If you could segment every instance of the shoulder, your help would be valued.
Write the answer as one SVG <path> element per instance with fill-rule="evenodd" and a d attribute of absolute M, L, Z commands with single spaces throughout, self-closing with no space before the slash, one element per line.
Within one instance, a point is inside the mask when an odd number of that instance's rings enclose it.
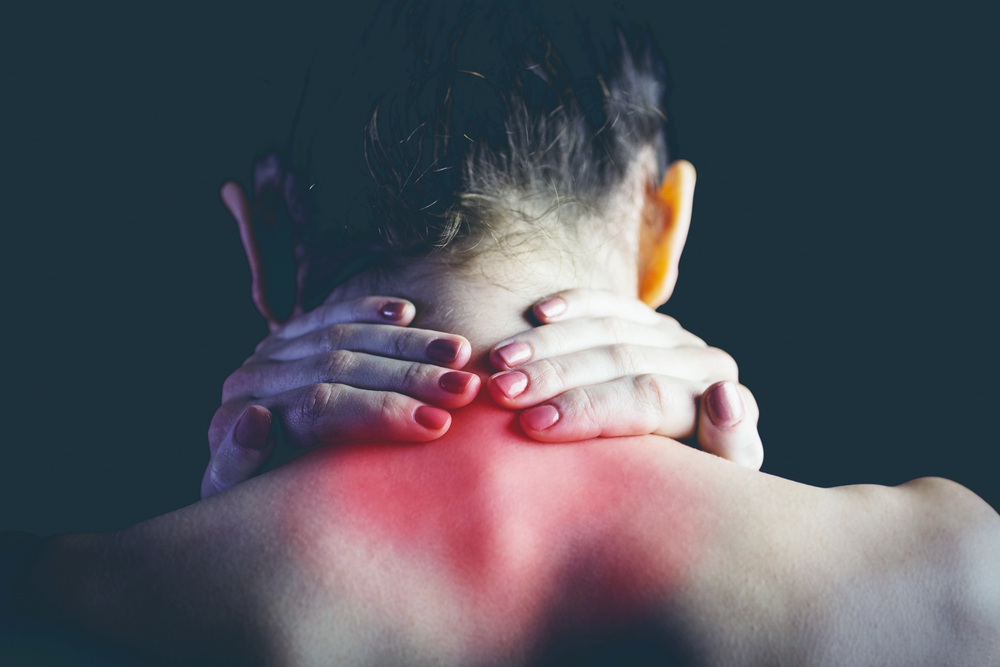
<path fill-rule="evenodd" d="M 959 484 L 938 478 L 924 478 L 896 487 L 862 485 L 820 490 L 763 475 L 749 483 L 757 488 L 728 490 L 729 503 L 718 510 L 722 529 L 692 581 L 687 602 L 705 621 L 692 634 L 707 664 L 907 664 L 986 664 L 997 657 L 1000 602 L 996 561 L 1000 552 L 1000 520 L 987 504 Z"/>

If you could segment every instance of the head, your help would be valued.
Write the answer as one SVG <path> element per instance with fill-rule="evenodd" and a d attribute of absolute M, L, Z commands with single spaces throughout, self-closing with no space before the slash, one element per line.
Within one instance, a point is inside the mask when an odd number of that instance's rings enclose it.
<path fill-rule="evenodd" d="M 423 284 L 440 291 L 442 280 L 490 284 L 534 299 L 548 291 L 583 283 L 617 289 L 657 307 L 670 298 L 690 218 L 695 176 L 688 162 L 669 164 L 666 101 L 670 77 L 648 30 L 613 28 L 608 47 L 599 50 L 587 25 L 580 18 L 572 28 L 556 29 L 526 5 L 502 12 L 493 6 L 460 7 L 448 28 L 433 32 L 435 13 L 430 3 L 411 3 L 411 11 L 398 19 L 409 40 L 403 62 L 412 64 L 404 93 L 383 95 L 371 113 L 364 138 L 364 158 L 374 183 L 370 198 L 376 229 L 387 257 L 357 280 L 380 290 Z M 573 35 L 556 44 L 554 34 Z"/>
<path fill-rule="evenodd" d="M 362 219 L 338 219 L 325 243 L 316 243 L 316 255 L 335 258 L 332 264 L 344 264 L 350 256 L 376 249 L 378 260 L 333 290 L 331 299 L 362 293 L 396 294 L 416 301 L 423 316 L 442 329 L 454 324 L 435 317 L 465 297 L 481 304 L 500 298 L 509 309 L 524 306 L 547 293 L 574 286 L 614 289 L 658 307 L 673 291 L 691 212 L 695 173 L 687 162 L 669 163 L 666 103 L 670 77 L 649 31 L 613 25 L 600 48 L 588 23 L 578 18 L 569 25 L 557 25 L 535 13 L 533 4 L 442 7 L 440 2 L 412 1 L 386 11 L 390 34 L 376 47 L 394 66 L 381 65 L 381 78 L 403 71 L 397 81 L 378 89 L 361 144 L 363 163 L 371 184 Z M 385 45 L 406 43 L 400 52 Z"/>

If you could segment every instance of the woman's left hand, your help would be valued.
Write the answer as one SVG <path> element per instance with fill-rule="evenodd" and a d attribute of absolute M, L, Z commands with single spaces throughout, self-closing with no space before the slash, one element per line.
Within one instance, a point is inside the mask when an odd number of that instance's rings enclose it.
<path fill-rule="evenodd" d="M 696 434 L 701 449 L 747 467 L 759 469 L 763 459 L 763 446 L 756 427 L 760 411 L 750 390 L 738 384 L 738 368 L 732 357 L 683 329 L 675 319 L 658 313 L 638 300 L 624 300 L 615 292 L 579 289 L 564 291 L 534 305 L 533 314 L 543 325 L 496 344 L 490 354 L 491 364 L 499 371 L 486 384 L 493 399 L 504 407 L 523 410 L 519 420 L 526 435 L 544 442 L 568 442 L 597 437 L 657 434 L 677 439 L 689 439 Z"/>

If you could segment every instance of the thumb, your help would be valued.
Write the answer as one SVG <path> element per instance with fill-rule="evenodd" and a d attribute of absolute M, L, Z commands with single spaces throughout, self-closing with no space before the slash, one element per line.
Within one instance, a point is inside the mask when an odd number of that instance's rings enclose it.
<path fill-rule="evenodd" d="M 229 489 L 248 479 L 264 467 L 274 450 L 276 438 L 272 433 L 273 416 L 270 411 L 260 405 L 251 405 L 245 409 L 213 454 L 204 474 L 201 487 L 201 495 L 203 499 Z"/>
<path fill-rule="evenodd" d="M 743 466 L 756 470 L 760 469 L 764 454 L 762 442 L 757 430 L 759 410 L 753 395 L 746 387 L 730 382 L 718 382 L 708 387 L 699 401 L 698 433 L 697 437 L 700 447 L 705 451 Z"/>

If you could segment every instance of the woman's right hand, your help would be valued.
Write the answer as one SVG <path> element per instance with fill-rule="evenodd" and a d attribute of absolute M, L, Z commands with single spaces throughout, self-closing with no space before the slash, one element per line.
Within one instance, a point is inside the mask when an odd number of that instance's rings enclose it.
<path fill-rule="evenodd" d="M 459 408 L 471 402 L 481 388 L 478 375 L 459 371 L 471 357 L 471 345 L 461 336 L 408 328 L 416 309 L 409 301 L 386 297 L 365 297 L 353 301 L 323 305 L 278 325 L 257 347 L 253 355 L 224 381 L 221 407 L 216 412 L 209 427 L 210 461 L 204 474 L 201 489 L 202 498 L 224 491 L 258 473 L 266 464 L 276 444 L 272 422 L 277 416 L 289 445 L 305 448 L 323 444 L 368 439 L 422 442 L 436 439 L 448 430 L 451 419 L 445 408 Z"/>
<path fill-rule="evenodd" d="M 700 449 L 744 466 L 759 470 L 763 460 L 763 447 L 757 428 L 759 409 L 751 392 L 738 383 L 738 368 L 731 356 L 683 329 L 675 319 L 659 313 L 637 300 L 625 299 L 611 291 L 575 289 L 561 292 L 535 304 L 531 312 L 542 325 L 496 344 L 490 354 L 491 363 L 499 372 L 488 380 L 487 387 L 495 402 L 507 408 L 521 410 L 520 425 L 527 436 L 543 442 L 569 442 L 602 436 L 629 436 L 655 434 L 677 439 L 689 439 L 696 435 Z"/>

